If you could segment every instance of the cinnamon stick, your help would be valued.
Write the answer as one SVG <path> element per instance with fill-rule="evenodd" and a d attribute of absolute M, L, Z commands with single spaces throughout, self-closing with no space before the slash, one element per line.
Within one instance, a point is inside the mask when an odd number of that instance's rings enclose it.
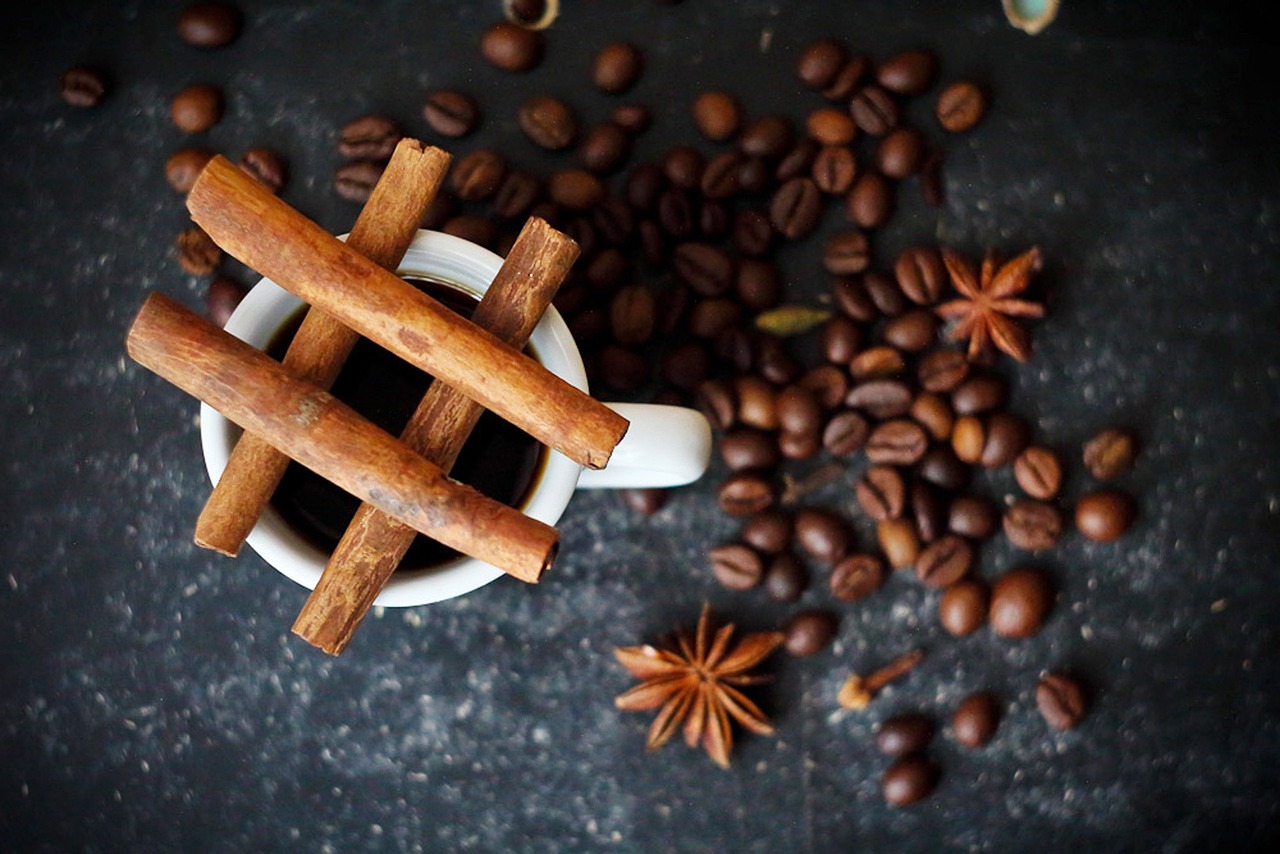
<path fill-rule="evenodd" d="M 347 647 L 366 614 L 412 544 L 416 534 L 415 530 L 369 504 L 362 504 L 335 549 L 321 578 L 294 622 L 293 633 L 330 654 L 338 655 Z M 530 218 L 525 225 L 471 319 L 514 347 L 523 347 L 577 257 L 578 245 L 539 218 Z M 451 469 L 484 408 L 442 382 L 432 383 L 401 435 L 402 441 L 447 472 Z"/>
<path fill-rule="evenodd" d="M 450 157 L 442 150 L 405 137 L 401 141 L 346 240 L 346 245 L 387 270 L 395 270 L 406 252 L 447 171 Z M 285 472 L 290 459 L 261 438 L 250 433 L 240 438 L 197 520 L 194 539 L 198 545 L 234 557 L 257 522 Z M 299 377 L 327 390 L 335 380 L 360 336 L 324 310 L 309 308 L 282 362 Z"/>
<path fill-rule="evenodd" d="M 222 249 L 312 304 L 325 309 L 360 334 L 442 380 L 541 441 L 588 468 L 602 468 L 629 425 L 625 419 L 478 326 L 463 319 L 391 273 L 370 262 L 294 210 L 224 158 L 216 155 L 206 166 L 186 199 L 191 216 Z"/>
<path fill-rule="evenodd" d="M 553 559 L 559 538 L 555 529 L 451 479 L 437 467 L 324 391 L 297 378 L 277 362 L 158 292 L 147 299 L 128 333 L 127 346 L 131 358 L 205 402 L 314 472 L 442 543 L 501 568 L 523 580 L 535 583 Z"/>

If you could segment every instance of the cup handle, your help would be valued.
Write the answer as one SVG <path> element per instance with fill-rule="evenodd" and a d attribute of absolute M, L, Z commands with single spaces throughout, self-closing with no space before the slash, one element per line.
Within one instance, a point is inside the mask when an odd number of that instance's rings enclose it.
<path fill-rule="evenodd" d="M 577 486 L 585 489 L 671 487 L 687 484 L 697 480 L 707 469 L 712 446 L 712 435 L 709 423 L 701 413 L 690 408 L 656 404 L 606 403 L 608 407 L 627 419 L 630 425 L 622 441 L 616 446 L 606 467 L 599 470 L 583 469 Z"/>

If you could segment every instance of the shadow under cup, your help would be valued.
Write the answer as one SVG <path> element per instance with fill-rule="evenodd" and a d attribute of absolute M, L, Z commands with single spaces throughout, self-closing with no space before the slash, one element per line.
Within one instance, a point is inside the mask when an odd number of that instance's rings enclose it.
<path fill-rule="evenodd" d="M 310 590 L 317 584 L 337 535 L 358 502 L 344 493 L 347 508 L 329 508 L 335 515 L 317 522 L 290 503 L 282 514 L 278 498 L 296 493 L 301 482 L 305 504 L 311 506 L 307 490 L 337 488 L 292 463 L 276 499 L 267 507 L 246 541 L 267 563 Z M 554 526 L 575 489 L 581 468 L 562 454 L 545 447 L 486 412 L 474 436 L 483 441 L 481 430 L 493 430 L 522 444 L 522 453 L 512 455 L 529 486 L 520 491 L 518 484 L 501 482 L 501 466 L 486 465 L 493 461 L 464 459 L 475 451 L 464 450 L 455 471 L 465 483 L 463 466 L 479 464 L 481 481 L 487 481 L 527 515 Z M 456 297 L 460 304 L 473 306 L 502 264 L 501 257 L 456 237 L 421 230 L 399 267 L 399 276 L 431 282 L 430 288 L 450 287 L 469 295 Z M 375 601 L 376 606 L 409 606 L 427 604 L 465 594 L 505 574 L 489 564 L 464 556 L 424 565 L 413 560 L 431 560 L 433 552 L 421 537 Z M 359 342 L 347 369 L 334 387 L 334 393 L 358 410 L 380 407 L 376 385 L 361 383 L 359 370 L 372 354 L 376 366 L 392 365 L 390 410 L 407 409 L 403 412 L 369 412 L 372 419 L 406 420 L 425 388 L 426 375 L 366 341 Z M 228 332 L 265 350 L 301 317 L 301 301 L 265 278 L 250 291 L 225 326 Z M 585 369 L 566 325 L 554 308 L 549 308 L 531 337 L 526 351 L 567 382 L 586 391 Z M 215 483 L 242 431 L 210 407 L 201 404 L 201 438 L 209 475 Z M 371 390 L 376 392 L 366 400 L 347 399 L 353 389 L 358 396 Z M 520 472 L 512 470 L 512 481 L 519 479 Z M 421 386 L 413 400 L 415 383 Z"/>

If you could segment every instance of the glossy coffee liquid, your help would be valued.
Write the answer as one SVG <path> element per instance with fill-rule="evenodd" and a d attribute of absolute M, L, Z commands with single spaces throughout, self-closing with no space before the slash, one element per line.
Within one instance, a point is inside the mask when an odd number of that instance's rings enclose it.
<path fill-rule="evenodd" d="M 509 506 L 522 507 L 541 474 L 546 450 L 539 442 L 487 410 L 481 417 L 451 471 L 450 476 Z M 330 392 L 391 435 L 399 435 L 431 382 L 433 377 L 362 337 L 356 345 Z M 359 507 L 360 500 L 295 462 L 289 466 L 271 502 L 287 523 L 324 552 L 331 553 Z M 446 285 L 425 279 L 405 279 L 456 313 L 469 318 L 477 305 L 476 298 Z M 413 570 L 440 564 L 459 556 L 457 551 L 419 535 L 400 565 Z M 280 360 L 301 323 L 304 312 L 301 308 L 273 337 L 266 352 Z"/>

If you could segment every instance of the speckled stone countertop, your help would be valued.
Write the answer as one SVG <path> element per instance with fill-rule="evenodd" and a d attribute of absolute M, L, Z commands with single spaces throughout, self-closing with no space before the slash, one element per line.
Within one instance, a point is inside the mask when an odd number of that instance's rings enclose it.
<path fill-rule="evenodd" d="M 500 2 L 334 2 L 241 2 L 248 26 L 232 47 L 207 53 L 186 47 L 173 34 L 180 3 L 36 3 L 0 13 L 0 447 L 4 484 L 0 492 L 0 851 L 1153 851 L 1270 850 L 1280 836 L 1280 673 L 1276 659 L 1280 538 L 1280 393 L 1277 100 L 1269 85 L 1275 39 L 1250 14 L 1197 4 L 1065 3 L 1057 22 L 1034 38 L 1009 27 L 997 2 L 565 2 L 541 67 L 517 78 L 482 65 L 474 46 Z M 790 74 L 799 49 L 826 34 L 878 56 L 919 44 L 937 51 L 945 77 L 987 80 L 995 95 L 987 121 L 947 144 L 947 204 L 929 209 L 912 196 L 875 245 L 881 259 L 916 241 L 938 240 L 967 249 L 1042 247 L 1051 312 L 1035 329 L 1036 360 L 1011 372 L 1015 403 L 1045 442 L 1071 455 L 1103 424 L 1130 424 L 1144 440 L 1140 465 L 1123 483 L 1139 497 L 1140 520 L 1124 540 L 1104 547 L 1070 537 L 1041 564 L 1053 575 L 1060 599 L 1043 632 L 1028 641 L 949 637 L 937 627 L 935 595 L 901 576 L 864 603 L 838 604 L 816 583 L 802 603 L 837 608 L 842 622 L 833 647 L 809 659 L 778 658 L 761 699 L 777 734 L 739 739 L 729 772 L 679 744 L 645 754 L 646 716 L 615 711 L 612 698 L 633 683 L 610 652 L 695 620 L 704 599 L 749 630 L 775 627 L 795 608 L 719 587 L 706 568 L 705 550 L 737 530 L 712 500 L 722 465 L 646 519 L 608 493 L 579 493 L 563 518 L 561 559 L 537 588 L 504 579 L 466 597 L 430 607 L 375 611 L 346 655 L 329 659 L 288 632 L 305 593 L 249 552 L 232 561 L 195 548 L 190 530 L 209 489 L 198 449 L 197 403 L 124 358 L 124 332 L 146 293 L 158 289 L 199 309 L 205 282 L 181 272 L 170 249 L 186 213 L 163 177 L 164 158 L 186 140 L 168 123 L 168 98 L 186 83 L 211 79 L 229 93 L 228 116 L 199 142 L 232 155 L 259 143 L 283 152 L 291 167 L 284 199 L 335 232 L 348 230 L 358 210 L 332 191 L 335 128 L 363 112 L 386 112 L 432 142 L 419 112 L 427 88 L 460 85 L 478 96 L 488 118 L 479 132 L 449 147 L 457 154 L 489 145 L 538 170 L 556 165 L 519 135 L 514 107 L 536 91 L 562 95 L 594 121 L 614 102 L 589 86 L 589 58 L 608 41 L 631 40 L 646 52 L 646 73 L 630 97 L 655 107 L 655 127 L 637 143 L 637 160 L 694 137 L 685 111 L 693 93 L 720 86 L 738 94 L 750 114 L 778 112 L 798 120 L 819 103 Z M 884 806 L 871 732 L 883 715 L 906 708 L 945 718 L 961 696 L 980 687 L 997 690 L 1009 706 L 995 742 L 978 753 L 936 740 L 943 781 L 931 799 L 903 811 Z M 1083 675 L 1095 701 L 1079 729 L 1054 735 L 1035 712 L 1032 690 L 1039 671 L 1062 666 Z M 834 698 L 845 677 L 914 645 L 929 648 L 927 664 L 861 714 L 841 710 Z M 75 111 L 57 98 L 58 74 L 82 61 L 109 69 L 113 92 L 99 108 Z M 840 217 L 782 256 L 790 297 L 815 298 L 827 285 L 813 253 Z M 1023 559 L 1001 540 L 982 550 L 983 575 Z M 851 508 L 848 484 L 829 487 L 814 500 Z M 1087 486 L 1078 464 L 1067 484 L 1068 502 Z M 992 478 L 992 495 L 1012 492 L 1010 479 Z"/>

